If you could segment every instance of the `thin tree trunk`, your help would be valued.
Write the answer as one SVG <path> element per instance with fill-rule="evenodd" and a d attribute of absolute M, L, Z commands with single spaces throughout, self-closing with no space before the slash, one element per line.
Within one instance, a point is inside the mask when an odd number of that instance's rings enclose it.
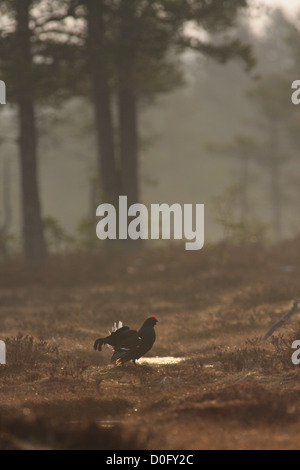
<path fill-rule="evenodd" d="M 95 217 L 97 207 L 99 203 L 98 199 L 97 199 L 99 195 L 98 186 L 98 179 L 92 178 L 91 178 L 89 182 L 89 215 L 91 219 Z"/>
<path fill-rule="evenodd" d="M 117 204 L 119 192 L 118 175 L 115 154 L 113 128 L 111 105 L 111 92 L 109 83 L 106 59 L 108 53 L 105 49 L 104 36 L 104 4 L 103 0 L 87 0 L 88 20 L 88 53 L 89 67 L 93 91 L 93 98 L 98 149 L 98 164 L 103 200 L 110 203 Z"/>
<path fill-rule="evenodd" d="M 128 197 L 128 205 L 139 202 L 139 183 L 138 173 L 139 169 L 138 160 L 138 133 L 137 110 L 137 95 L 134 75 L 136 42 L 135 33 L 136 24 L 135 15 L 135 0 L 122 0 L 120 8 L 120 18 L 121 22 L 120 39 L 120 50 L 118 68 L 119 77 L 118 84 L 119 108 L 120 153 L 122 193 Z"/>
<path fill-rule="evenodd" d="M 19 78 L 17 82 L 17 97 L 19 128 L 19 148 L 21 168 L 22 198 L 23 220 L 23 240 L 25 260 L 28 268 L 33 269 L 38 269 L 44 266 L 46 262 L 47 253 L 43 230 L 38 184 L 37 151 L 37 145 L 36 126 L 34 106 L 34 89 L 30 38 L 31 34 L 29 26 L 29 16 L 31 0 L 15 0 L 16 22 L 16 66 Z"/>
<path fill-rule="evenodd" d="M 282 239 L 282 203 L 281 196 L 280 173 L 280 167 L 277 157 L 273 156 L 270 167 L 270 187 L 272 207 L 273 230 L 275 235 L 276 240 L 279 241 Z"/>
<path fill-rule="evenodd" d="M 11 210 L 10 177 L 11 179 L 10 170 L 10 162 L 6 159 L 4 159 L 3 164 L 3 174 L 2 178 L 3 184 L 3 202 L 2 207 L 3 217 L 2 222 L 0 228 L 0 252 L 3 262 L 6 262 L 8 257 L 7 238 L 9 230 L 11 223 Z"/>
<path fill-rule="evenodd" d="M 279 154 L 279 148 L 278 129 L 276 123 L 270 123 L 270 150 L 269 161 L 270 183 L 270 195 L 272 211 L 272 221 L 273 231 L 276 241 L 280 241 L 282 238 L 282 194 L 280 180 L 280 176 L 281 164 Z"/>
<path fill-rule="evenodd" d="M 119 102 L 120 150 L 121 172 L 121 181 L 122 193 L 127 196 L 129 205 L 139 202 L 139 192 L 138 175 L 139 167 L 138 163 L 137 122 L 136 97 L 133 89 L 121 85 L 119 91 Z"/>
<path fill-rule="evenodd" d="M 241 220 L 244 224 L 248 221 L 249 215 L 249 199 L 248 195 L 249 177 L 249 156 L 246 149 L 241 156 L 241 168 L 240 177 L 241 199 Z"/>

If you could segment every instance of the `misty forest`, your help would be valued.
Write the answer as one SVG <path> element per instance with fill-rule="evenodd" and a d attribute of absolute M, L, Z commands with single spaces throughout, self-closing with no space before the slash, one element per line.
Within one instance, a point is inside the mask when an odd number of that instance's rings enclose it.
<path fill-rule="evenodd" d="M 292 83 L 300 78 L 300 13 L 291 17 L 282 8 L 269 6 L 262 0 L 0 0 L 0 337 L 6 349 L 6 363 L 0 359 L 0 449 L 281 449 L 299 448 L 300 427 L 299 366 L 291 361 L 293 341 L 300 340 L 300 321 L 298 307 L 300 271 L 300 230 L 299 209 L 300 187 L 300 107 L 292 103 Z M 109 204 L 122 214 L 119 204 L 125 197 L 127 205 L 141 204 L 151 220 L 151 207 L 158 204 L 205 205 L 204 247 L 188 251 L 183 240 L 160 237 L 161 227 L 154 226 L 155 240 L 123 237 L 103 240 L 97 234 L 101 204 Z M 115 233 L 124 229 L 120 214 L 113 223 Z M 126 326 L 138 331 L 125 338 Z M 115 350 L 112 360 L 108 345 Z"/>

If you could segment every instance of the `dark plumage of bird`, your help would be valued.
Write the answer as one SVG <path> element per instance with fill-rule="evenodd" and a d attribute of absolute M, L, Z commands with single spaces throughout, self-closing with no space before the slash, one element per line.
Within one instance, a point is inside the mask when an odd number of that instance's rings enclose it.
<path fill-rule="evenodd" d="M 126 362 L 131 361 L 136 365 L 135 361 L 146 354 L 152 347 L 156 338 L 154 327 L 158 321 L 153 315 L 146 320 L 138 331 L 132 330 L 121 322 L 117 324 L 115 323 L 108 337 L 97 339 L 94 344 L 94 349 L 100 351 L 102 350 L 102 346 L 106 344 L 114 350 L 111 362 L 117 365 L 122 365 Z"/>

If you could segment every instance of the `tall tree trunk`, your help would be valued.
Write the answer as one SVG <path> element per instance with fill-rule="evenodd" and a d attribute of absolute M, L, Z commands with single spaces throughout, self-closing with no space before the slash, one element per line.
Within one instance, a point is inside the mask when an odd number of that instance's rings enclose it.
<path fill-rule="evenodd" d="M 280 174 L 280 165 L 278 161 L 278 157 L 277 159 L 275 155 L 271 158 L 270 167 L 270 187 L 272 210 L 273 230 L 276 240 L 279 241 L 282 239 L 282 199 L 281 195 Z"/>
<path fill-rule="evenodd" d="M 121 179 L 122 194 L 127 196 L 129 205 L 139 202 L 139 188 L 138 173 L 139 169 L 138 160 L 137 113 L 135 92 L 129 87 L 121 85 L 119 91 L 119 113 L 120 145 Z"/>
<path fill-rule="evenodd" d="M 138 160 L 138 133 L 137 110 L 137 95 L 134 74 L 137 39 L 135 36 L 136 26 L 135 10 L 136 0 L 122 0 L 120 7 L 120 51 L 118 59 L 118 75 L 119 116 L 120 148 L 121 178 L 122 193 L 128 197 L 128 205 L 139 202 L 139 180 L 138 173 L 139 169 Z"/>
<path fill-rule="evenodd" d="M 9 230 L 11 223 L 11 214 L 12 216 L 11 207 L 11 199 L 10 182 L 11 176 L 10 167 L 10 163 L 8 159 L 4 159 L 3 163 L 2 182 L 3 180 L 2 189 L 2 210 L 3 216 L 0 227 L 0 254 L 4 263 L 8 257 L 7 238 Z"/>
<path fill-rule="evenodd" d="M 87 0 L 88 36 L 87 46 L 88 52 L 89 67 L 93 91 L 93 99 L 95 114 L 96 131 L 98 148 L 98 163 L 102 194 L 105 202 L 117 204 L 120 191 L 119 188 L 119 181 L 115 155 L 112 115 L 111 108 L 111 92 L 109 83 L 106 59 L 107 55 L 105 48 L 105 31 L 104 16 L 105 6 L 103 0 Z"/>
<path fill-rule="evenodd" d="M 280 177 L 281 166 L 280 155 L 280 143 L 278 138 L 278 134 L 279 130 L 276 122 L 271 122 L 270 125 L 269 135 L 270 141 L 269 167 L 270 177 L 270 196 L 272 212 L 272 223 L 274 236 L 276 241 L 280 241 L 282 238 L 282 195 Z"/>
<path fill-rule="evenodd" d="M 249 177 L 249 155 L 247 149 L 245 149 L 242 154 L 240 158 L 241 158 L 240 181 L 241 195 L 241 221 L 244 225 L 248 221 L 249 215 L 249 199 L 248 195 Z"/>
<path fill-rule="evenodd" d="M 28 268 L 33 269 L 38 269 L 44 266 L 46 262 L 47 254 L 42 222 L 38 184 L 37 153 L 37 147 L 36 126 L 34 106 L 34 85 L 32 65 L 31 46 L 30 42 L 31 38 L 31 33 L 29 28 L 31 0 L 15 0 L 16 22 L 16 66 L 18 79 L 16 83 L 19 126 L 19 148 L 21 168 L 22 198 L 23 220 L 23 240 L 25 260 Z"/>

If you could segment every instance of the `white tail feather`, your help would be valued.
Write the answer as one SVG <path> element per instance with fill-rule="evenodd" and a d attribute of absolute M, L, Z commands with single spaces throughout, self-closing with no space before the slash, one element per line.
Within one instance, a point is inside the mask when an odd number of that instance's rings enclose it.
<path fill-rule="evenodd" d="M 123 327 L 123 324 L 120 320 L 117 325 L 115 321 L 114 325 L 113 325 L 111 330 L 112 331 L 108 330 L 109 335 L 114 332 Z M 113 346 L 112 346 L 108 344 L 106 345 L 109 349 L 114 350 Z"/>
<path fill-rule="evenodd" d="M 108 331 L 110 335 L 112 333 L 123 327 L 123 324 L 120 320 L 117 324 L 116 321 L 112 327 L 111 332 L 109 329 Z"/>

